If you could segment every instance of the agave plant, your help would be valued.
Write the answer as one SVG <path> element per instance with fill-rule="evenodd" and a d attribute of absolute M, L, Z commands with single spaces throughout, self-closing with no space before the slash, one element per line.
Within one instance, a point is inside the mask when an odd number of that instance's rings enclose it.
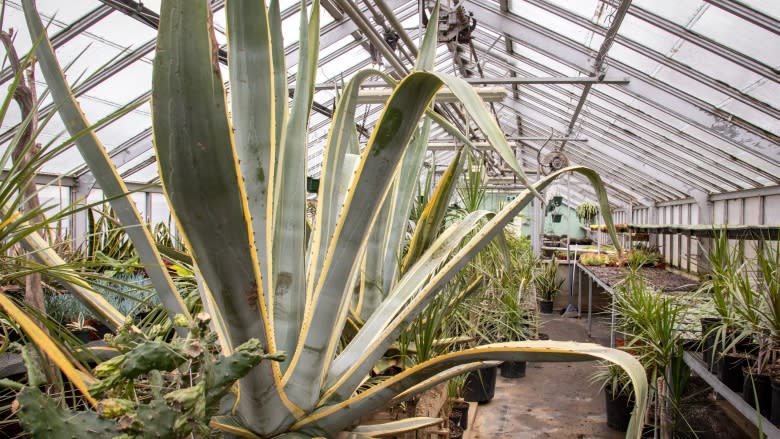
<path fill-rule="evenodd" d="M 379 71 L 359 72 L 346 86 L 338 103 L 326 143 L 315 220 L 310 232 L 305 219 L 306 135 L 313 96 L 319 25 L 319 1 L 312 2 L 310 16 L 301 1 L 300 53 L 294 98 L 289 110 L 279 1 L 226 2 L 231 103 L 228 109 L 208 0 L 163 0 L 153 75 L 152 109 L 155 147 L 162 183 L 198 275 L 201 299 L 224 355 L 231 355 L 235 348 L 257 338 L 267 352 L 287 352 L 284 362 L 263 362 L 238 381 L 238 401 L 230 414 L 212 419 L 211 427 L 248 436 L 333 437 L 345 430 L 368 436 L 439 422 L 424 417 L 386 426 L 356 427 L 357 420 L 370 412 L 411 397 L 455 375 L 490 365 L 492 360 L 567 361 L 605 359 L 623 366 L 633 381 L 638 402 L 630 432 L 638 437 L 645 408 L 647 385 L 642 367 L 630 355 L 595 345 L 560 342 L 517 342 L 489 345 L 435 357 L 358 393 L 369 372 L 400 333 L 472 257 L 493 239 L 538 193 L 564 172 L 580 172 L 595 185 L 605 213 L 606 194 L 597 173 L 582 167 L 568 168 L 530 185 L 498 126 L 473 89 L 464 80 L 432 71 L 436 43 L 438 7 L 433 11 L 414 71 L 397 83 Z M 382 261 L 398 260 L 412 192 L 403 187 L 417 180 L 432 120 L 469 145 L 470 140 L 432 110 L 431 102 L 444 84 L 456 95 L 467 113 L 528 188 L 486 222 L 484 212 L 471 213 L 439 235 L 420 232 L 420 251 L 396 268 Z M 123 196 L 127 191 L 98 138 L 91 131 L 62 74 L 50 44 L 43 38 L 36 53 L 60 114 L 71 133 L 85 133 L 76 143 L 128 234 L 169 316 L 190 317 L 134 204 Z M 354 131 L 356 100 L 361 81 L 378 76 L 395 88 L 361 154 Z M 348 344 L 341 347 L 342 332 L 350 318 L 354 287 L 360 283 L 362 265 L 383 271 L 381 294 Z M 71 289 L 111 326 L 121 326 L 122 316 L 73 277 Z M 22 1 L 32 39 L 46 34 L 31 0 Z M 58 264 L 59 258 L 38 241 L 28 243 L 45 263 Z M 69 369 L 68 375 L 89 398 L 90 375 Z M 48 347 L 44 336 L 32 337 Z M 403 211 L 402 218 L 387 213 Z M 68 369 L 65 360 L 56 365 Z"/>

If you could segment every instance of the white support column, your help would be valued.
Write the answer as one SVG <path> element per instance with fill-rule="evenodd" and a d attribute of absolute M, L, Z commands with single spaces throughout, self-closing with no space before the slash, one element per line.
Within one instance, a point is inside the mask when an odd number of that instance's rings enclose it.
<path fill-rule="evenodd" d="M 530 234 L 532 249 L 536 256 L 541 256 L 541 242 L 542 244 L 541 236 L 543 232 L 544 218 L 541 208 L 541 202 L 537 199 L 533 199 L 531 205 Z"/>
<path fill-rule="evenodd" d="M 71 216 L 71 230 L 74 248 L 78 248 L 85 242 L 88 232 L 88 223 L 86 210 L 82 210 Z M 86 175 L 81 178 L 77 179 L 75 186 L 71 188 L 71 202 L 79 206 L 81 206 L 87 203 L 87 197 L 95 184 L 95 179 L 90 175 Z"/>
<path fill-rule="evenodd" d="M 696 204 L 699 209 L 699 224 L 713 224 L 714 220 L 714 214 L 713 203 L 709 198 L 708 194 L 701 192 L 690 195 L 696 200 Z M 707 258 L 713 243 L 712 238 L 700 237 L 699 240 L 700 249 L 698 250 L 697 269 L 699 273 L 705 273 L 709 271 L 709 264 Z"/>

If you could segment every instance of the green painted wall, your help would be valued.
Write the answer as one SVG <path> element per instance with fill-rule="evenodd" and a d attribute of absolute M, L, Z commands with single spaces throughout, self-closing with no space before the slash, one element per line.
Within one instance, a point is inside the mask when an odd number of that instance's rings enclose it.
<path fill-rule="evenodd" d="M 566 235 L 578 239 L 586 237 L 586 226 L 577 218 L 575 208 L 568 206 L 565 202 L 551 213 L 547 213 L 544 218 L 544 234 Z M 513 199 L 514 195 L 503 193 L 486 193 L 480 208 L 493 211 L 498 211 L 509 201 Z M 526 206 L 521 212 L 513 221 L 513 223 L 510 227 L 516 232 L 526 236 L 530 236 L 530 217 L 531 213 L 530 206 Z M 554 223 L 552 220 L 552 213 L 560 213 L 562 216 L 560 223 Z"/>
<path fill-rule="evenodd" d="M 544 233 L 557 235 L 559 236 L 566 235 L 572 238 L 579 239 L 586 237 L 586 231 L 585 226 L 576 215 L 575 207 L 571 207 L 564 202 L 550 213 L 546 213 L 544 220 Z M 561 220 L 557 223 L 553 222 L 553 214 L 561 214 Z"/>

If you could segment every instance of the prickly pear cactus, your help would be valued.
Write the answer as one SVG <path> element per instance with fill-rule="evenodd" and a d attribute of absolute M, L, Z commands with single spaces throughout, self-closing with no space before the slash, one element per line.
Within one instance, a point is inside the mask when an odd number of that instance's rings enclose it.
<path fill-rule="evenodd" d="M 149 340 L 146 335 L 129 325 L 120 329 L 117 335 L 108 340 L 121 354 L 96 366 L 93 373 L 100 380 L 90 388 L 91 395 L 101 398 L 96 410 L 76 411 L 59 406 L 55 400 L 46 396 L 35 388 L 23 388 L 17 396 L 18 414 L 23 426 L 33 437 L 48 438 L 147 438 L 208 437 L 211 433 L 208 424 L 212 416 L 219 414 L 221 401 L 230 393 L 234 383 L 263 360 L 282 361 L 284 357 L 283 353 L 265 354 L 258 340 L 252 339 L 237 347 L 232 355 L 225 357 L 219 355 L 215 336 L 208 331 L 209 317 L 201 312 L 190 322 L 177 318 L 176 323 L 188 326 L 189 332 L 186 338 L 178 338 L 168 341 L 161 337 Z"/>
<path fill-rule="evenodd" d="M 97 413 L 90 411 L 77 412 L 58 406 L 57 402 L 34 387 L 26 387 L 19 392 L 16 399 L 17 414 L 25 430 L 35 438 L 72 438 L 77 439 L 86 437 L 95 438 L 112 438 L 121 434 L 116 422 L 100 418 Z"/>

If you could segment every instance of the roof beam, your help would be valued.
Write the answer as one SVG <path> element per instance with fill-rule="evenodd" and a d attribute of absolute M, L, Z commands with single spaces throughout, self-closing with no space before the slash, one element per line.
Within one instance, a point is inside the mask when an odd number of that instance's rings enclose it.
<path fill-rule="evenodd" d="M 711 132 L 743 149 L 775 161 L 780 161 L 780 149 L 777 145 L 780 141 L 778 137 L 723 111 L 703 101 L 659 81 L 638 70 L 612 59 L 609 66 L 612 71 L 631 78 L 631 82 L 622 89 L 644 103 L 676 117 L 689 120 L 695 125 Z M 583 45 L 512 13 L 502 14 L 494 8 L 485 0 L 470 0 L 470 8 L 483 24 L 495 29 L 504 30 L 516 41 L 582 72 L 588 72 L 592 55 L 592 51 Z"/>
<path fill-rule="evenodd" d="M 638 6 L 632 4 L 628 11 L 630 15 L 667 32 L 673 35 L 699 47 L 713 54 L 724 58 L 747 70 L 762 76 L 773 82 L 780 82 L 780 70 L 759 61 L 729 47 L 706 37 L 687 28 L 648 11 Z M 606 3 L 614 6 L 618 0 L 601 0 Z"/>
<path fill-rule="evenodd" d="M 777 20 L 765 14 L 759 12 L 749 7 L 738 1 L 730 0 L 703 0 L 714 6 L 730 13 L 757 26 L 761 27 L 777 35 L 780 35 L 780 21 Z"/>
<path fill-rule="evenodd" d="M 524 88 L 526 94 L 531 100 L 527 99 L 523 101 L 527 104 L 532 104 L 536 102 L 542 107 L 542 101 L 555 103 L 560 107 L 567 108 L 568 102 L 548 92 L 540 87 Z M 605 135 L 615 136 L 615 133 L 603 134 L 608 131 L 617 131 L 609 128 L 614 128 L 615 118 L 611 120 L 603 120 L 594 114 L 588 121 L 588 125 L 596 127 L 593 122 L 597 121 L 606 128 L 599 130 L 598 132 Z M 657 146 L 640 138 L 631 138 L 625 137 L 615 144 L 620 144 L 631 145 L 631 142 L 639 141 L 647 146 L 647 152 L 652 156 L 656 155 Z M 576 98 L 576 95 L 560 87 L 550 87 L 565 97 Z M 654 157 L 657 163 L 669 162 L 665 156 Z M 716 178 L 721 177 L 719 172 L 708 173 Z M 537 95 L 541 95 L 543 99 L 536 99 L 531 97 Z M 694 168 L 700 165 L 690 162 L 690 166 Z M 721 180 L 726 184 L 732 184 L 728 179 Z M 734 188 L 740 187 L 735 185 Z M 487 65 L 486 68 L 491 69 Z"/>
<path fill-rule="evenodd" d="M 577 148 L 582 156 L 580 163 L 599 169 L 601 163 L 608 163 L 613 160 L 617 160 L 620 164 L 615 167 L 632 168 L 642 173 L 648 181 L 654 180 L 664 186 L 652 188 L 660 195 L 674 191 L 675 196 L 683 195 L 683 191 L 690 190 L 700 191 L 700 189 L 687 185 L 663 172 L 659 172 L 658 168 L 630 155 L 623 151 L 610 145 L 599 138 L 591 138 L 591 143 L 596 142 L 594 149 L 583 145 Z M 547 111 L 526 105 L 522 106 L 513 100 L 507 100 L 505 104 L 516 111 L 520 112 L 526 118 L 531 118 L 548 126 L 556 126 L 565 123 L 562 117 L 549 114 L 545 114 Z M 569 153 L 573 152 L 570 148 Z"/>
<path fill-rule="evenodd" d="M 81 33 L 113 12 L 113 8 L 106 5 L 101 5 L 74 21 L 55 34 L 50 39 L 52 46 L 55 50 L 63 45 Z M 11 66 L 4 68 L 0 74 L 0 84 L 4 83 L 15 76 Z"/>
<path fill-rule="evenodd" d="M 760 100 L 748 95 L 734 87 L 724 82 L 706 75 L 699 71 L 672 58 L 621 35 L 614 35 L 614 41 L 653 60 L 661 65 L 686 76 L 727 96 L 732 99 L 763 113 L 770 115 L 780 119 L 780 110 Z M 543 0 L 527 0 L 532 4 L 565 19 L 570 22 L 600 35 L 606 35 L 605 43 L 611 34 L 609 30 L 605 31 L 602 27 L 594 24 L 589 20 L 566 9 L 549 3 Z M 766 79 L 776 83 L 780 83 L 778 72 L 770 72 Z"/>
<path fill-rule="evenodd" d="M 707 142 L 644 112 L 633 108 L 624 101 L 600 90 L 592 90 L 591 94 L 599 99 L 604 101 L 620 110 L 620 115 L 592 102 L 588 108 L 592 111 L 603 113 L 605 117 L 628 124 L 632 124 L 632 129 L 641 132 L 657 141 L 662 145 L 669 145 L 673 151 L 688 151 L 719 169 L 718 173 L 723 173 L 731 175 L 741 175 L 744 179 L 748 173 L 756 174 L 772 181 L 777 181 L 780 174 L 780 165 L 769 162 L 760 156 L 737 147 L 732 148 L 730 142 L 725 142 L 716 147 Z M 557 72 L 548 66 L 511 53 L 512 59 L 506 60 L 491 53 L 484 54 L 503 67 L 523 73 L 531 74 L 522 70 L 518 64 L 505 62 L 515 59 L 535 69 L 552 74 Z M 550 86 L 554 90 L 566 95 L 569 92 L 561 87 Z M 478 40 L 474 40 L 476 46 L 484 44 Z M 631 118 L 625 117 L 630 114 Z"/>
<path fill-rule="evenodd" d="M 611 26 L 606 32 L 606 35 L 598 52 L 593 63 L 592 70 L 589 76 L 594 77 L 598 77 L 603 75 L 604 63 L 621 25 L 631 3 L 631 0 L 622 0 L 620 5 L 615 12 Z M 582 109 L 590 92 L 592 85 L 591 83 L 586 83 L 581 93 L 578 103 L 570 120 L 565 135 L 570 136 L 573 131 Z M 565 140 L 560 146 L 561 150 L 565 147 Z"/>

